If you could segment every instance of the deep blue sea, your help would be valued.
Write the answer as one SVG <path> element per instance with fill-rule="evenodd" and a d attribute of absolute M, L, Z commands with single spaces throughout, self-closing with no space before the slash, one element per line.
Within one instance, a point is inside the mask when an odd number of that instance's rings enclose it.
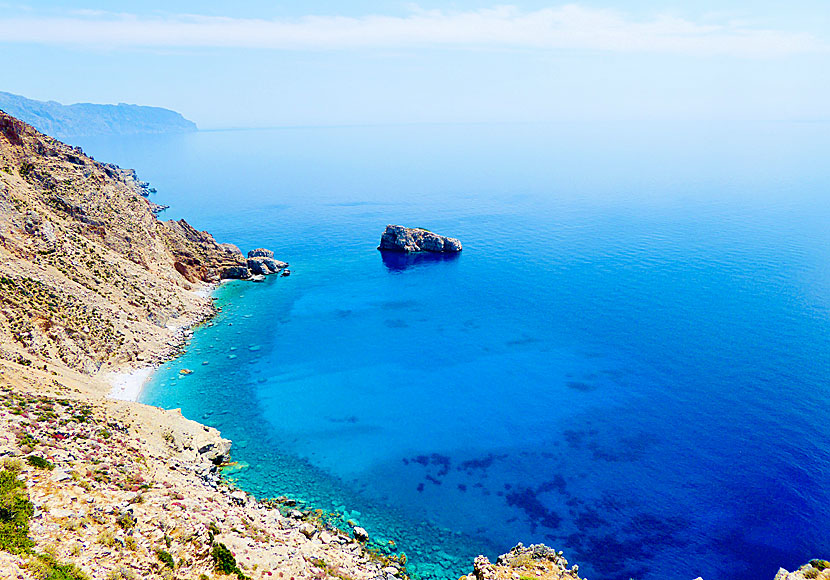
<path fill-rule="evenodd" d="M 143 395 L 143 402 L 183 410 L 185 416 L 217 427 L 234 442 L 235 467 L 227 474 L 262 498 L 286 495 L 355 520 L 390 549 L 408 554 L 411 573 L 421 578 L 458 578 L 480 551 L 493 558 L 518 543 L 544 542 L 559 549 L 591 580 L 721 579 L 768 578 L 830 552 L 830 132 L 828 123 L 644 123 L 350 127 L 202 132 L 189 135 L 77 140 L 96 158 L 134 168 L 159 191 L 152 200 L 172 206 L 162 217 L 181 218 L 247 250 L 264 245 L 291 264 L 291 277 L 225 284 L 214 294 L 223 313 L 196 332 L 186 354 L 159 369 Z M 388 223 L 422 227 L 463 240 L 464 252 L 454 257 L 383 255 L 375 247 Z"/>

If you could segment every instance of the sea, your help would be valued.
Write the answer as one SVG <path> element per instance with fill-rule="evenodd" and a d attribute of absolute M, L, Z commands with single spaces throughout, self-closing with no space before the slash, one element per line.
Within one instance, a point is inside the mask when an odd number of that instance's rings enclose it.
<path fill-rule="evenodd" d="M 772 579 L 780 566 L 790 569 L 830 553 L 830 150 L 830 124 L 817 122 L 565 122 L 561 123 L 300 127 L 74 140 L 97 159 L 133 168 L 158 191 L 150 199 L 169 206 L 162 219 L 181 219 L 245 250 L 266 247 L 290 264 L 291 276 L 224 283 L 212 294 L 222 313 L 196 330 L 184 354 L 159 368 L 140 397 L 144 403 L 182 410 L 184 416 L 215 427 L 234 442 L 228 478 L 260 498 L 287 497 L 325 513 L 339 526 L 364 526 L 375 548 L 406 556 L 410 574 L 419 579 L 459 578 L 480 552 L 493 559 L 519 542 L 552 545 L 591 580 Z M 425 228 L 463 241 L 460 256 L 381 253 L 376 246 L 387 223 Z"/>

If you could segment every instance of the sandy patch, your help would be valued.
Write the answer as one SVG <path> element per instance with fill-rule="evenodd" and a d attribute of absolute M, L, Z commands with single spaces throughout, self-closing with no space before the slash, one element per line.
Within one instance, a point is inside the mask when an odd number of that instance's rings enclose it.
<path fill-rule="evenodd" d="M 119 400 L 132 401 L 137 401 L 145 385 L 149 380 L 152 374 L 156 369 L 153 367 L 144 367 L 133 371 L 118 373 L 112 373 L 106 378 L 113 387 L 108 397 Z"/>

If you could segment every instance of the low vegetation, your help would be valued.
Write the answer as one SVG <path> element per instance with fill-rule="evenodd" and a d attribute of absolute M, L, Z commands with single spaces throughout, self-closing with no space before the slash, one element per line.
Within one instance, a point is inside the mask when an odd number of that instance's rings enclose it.
<path fill-rule="evenodd" d="M 216 571 L 223 574 L 236 575 L 239 580 L 244 580 L 247 578 L 238 567 L 236 560 L 232 552 L 222 543 L 214 542 L 211 555 L 213 559 Z"/>
<path fill-rule="evenodd" d="M 19 479 L 21 468 L 18 462 L 7 461 L 0 472 L 0 550 L 17 554 L 26 554 L 33 548 L 34 544 L 28 535 L 29 531 L 29 522 L 34 512 L 34 507 L 27 496 L 25 483 Z"/>
<path fill-rule="evenodd" d="M 33 576 L 39 580 L 89 580 L 89 577 L 73 564 L 60 563 L 55 560 L 55 558 L 47 554 L 39 554 L 27 561 L 25 567 Z"/>

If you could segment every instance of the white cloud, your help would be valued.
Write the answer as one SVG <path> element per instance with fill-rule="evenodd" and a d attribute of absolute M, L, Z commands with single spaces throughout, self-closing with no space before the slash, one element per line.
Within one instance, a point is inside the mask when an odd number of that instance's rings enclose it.
<path fill-rule="evenodd" d="M 119 14 L 79 13 L 57 18 L 0 18 L 0 43 L 24 43 L 93 46 L 112 48 L 230 47 L 287 50 L 318 50 L 433 47 L 469 49 L 474 48 L 606 51 L 611 52 L 649 52 L 711 56 L 724 55 L 762 58 L 828 50 L 827 42 L 807 33 L 753 28 L 741 22 L 731 20 L 698 22 L 674 17 L 658 17 L 646 20 L 637 20 L 615 11 L 593 9 L 572 4 L 533 11 L 523 11 L 510 5 L 474 11 L 427 11 L 416 9 L 406 16 L 371 15 L 360 17 L 312 16 L 297 19 L 271 20 L 178 15 L 165 18 Z"/>

